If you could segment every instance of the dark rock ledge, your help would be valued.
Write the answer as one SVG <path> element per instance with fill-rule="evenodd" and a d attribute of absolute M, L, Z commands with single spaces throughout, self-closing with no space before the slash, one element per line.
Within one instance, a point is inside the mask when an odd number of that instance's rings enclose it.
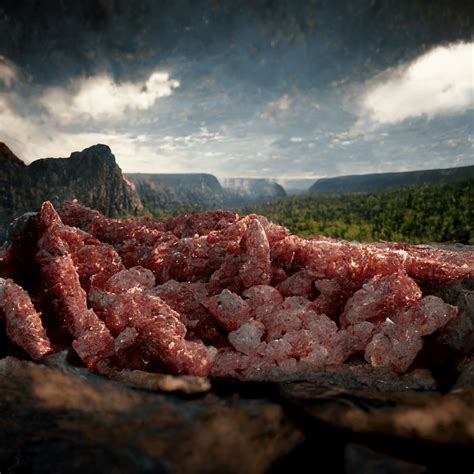
<path fill-rule="evenodd" d="M 279 383 L 248 383 L 213 380 L 212 387 L 204 381 L 187 378 L 179 382 L 158 377 L 157 385 L 152 377 L 125 377 L 118 381 L 95 375 L 54 358 L 46 361 L 49 366 L 8 357 L 0 361 L 0 472 L 5 473 L 196 473 L 250 473 L 319 472 L 316 466 L 331 466 L 330 473 L 365 473 L 470 472 L 474 445 L 474 363 L 469 361 L 451 392 L 443 394 L 434 389 L 434 382 L 427 371 L 419 370 L 402 377 L 366 366 L 346 365 L 323 372 L 302 375 L 292 380 Z M 179 390 L 172 393 L 152 389 Z"/>

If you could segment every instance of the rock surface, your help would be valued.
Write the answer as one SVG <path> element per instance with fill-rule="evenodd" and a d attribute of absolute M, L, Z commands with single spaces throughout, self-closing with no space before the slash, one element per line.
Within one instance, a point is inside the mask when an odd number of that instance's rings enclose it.
<path fill-rule="evenodd" d="M 79 152 L 73 152 L 69 158 L 48 158 L 37 160 L 27 165 L 12 153 L 4 143 L 0 143 L 0 188 L 2 192 L 0 198 L 0 242 L 4 239 L 8 224 L 15 218 L 26 212 L 37 210 L 43 201 L 49 200 L 59 207 L 64 200 L 77 199 L 85 205 L 92 207 L 111 217 L 116 217 L 140 209 L 142 205 L 138 194 L 132 185 L 125 180 L 109 147 L 105 145 L 96 145 Z"/>
<path fill-rule="evenodd" d="M 133 182 L 145 206 L 150 209 L 157 208 L 163 208 L 171 210 L 178 209 L 188 209 L 211 210 L 222 208 L 232 209 L 255 203 L 265 202 L 287 196 L 281 185 L 269 179 L 235 178 L 222 179 L 220 183 L 215 176 L 203 173 L 187 174 L 157 174 L 133 173 L 126 175 L 128 179 Z"/>
<path fill-rule="evenodd" d="M 225 193 L 216 177 L 212 175 L 203 173 L 187 174 L 160 174 L 132 173 L 125 176 L 135 185 L 144 205 L 149 209 L 158 208 L 172 209 L 187 208 L 216 209 L 225 206 Z"/>
<path fill-rule="evenodd" d="M 400 378 L 382 369 L 345 367 L 333 372 L 314 372 L 300 375 L 299 380 L 288 380 L 278 384 L 212 380 L 210 391 L 188 395 L 159 392 L 162 387 L 135 388 L 92 374 L 63 360 L 54 355 L 40 364 L 9 357 L 0 360 L 0 471 L 8 473 L 61 473 L 65 472 L 162 473 L 259 473 L 314 472 L 315 465 L 330 466 L 333 474 L 447 472 L 471 472 L 474 441 L 474 386 L 471 382 L 450 395 L 437 392 L 428 373 L 416 371 Z"/>
<path fill-rule="evenodd" d="M 153 473 L 157 472 L 172 473 L 204 472 L 264 473 L 278 460 L 303 440 L 302 432 L 293 424 L 280 405 L 267 399 L 230 399 L 219 397 L 211 393 L 197 398 L 187 398 L 131 389 L 96 376 L 79 377 L 51 368 L 11 358 L 0 360 L 0 472 L 63 473 Z"/>
<path fill-rule="evenodd" d="M 255 178 L 226 178 L 221 180 L 222 186 L 228 195 L 227 198 L 230 204 L 236 207 L 248 204 L 262 202 L 266 202 L 287 196 L 284 188 L 281 185 L 274 181 L 269 179 Z"/>

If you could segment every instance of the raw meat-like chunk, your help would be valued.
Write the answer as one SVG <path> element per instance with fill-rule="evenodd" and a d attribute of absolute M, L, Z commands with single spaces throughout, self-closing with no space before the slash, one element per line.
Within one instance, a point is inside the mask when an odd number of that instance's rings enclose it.
<path fill-rule="evenodd" d="M 438 332 L 437 338 L 463 354 L 472 346 L 472 322 L 467 296 L 456 308 L 434 295 L 443 284 L 442 295 L 460 281 L 474 277 L 474 252 L 459 252 L 387 242 L 363 244 L 324 237 L 305 239 L 290 234 L 288 230 L 256 215 L 241 216 L 229 211 L 213 211 L 159 220 L 143 217 L 122 220 L 108 218 L 73 201 L 65 203 L 59 213 L 46 201 L 37 215 L 29 220 L 28 229 L 19 227 L 12 246 L 0 252 L 0 317 L 5 318 L 7 336 L 36 360 L 54 350 L 45 332 L 59 349 L 71 346 L 90 370 L 106 374 L 123 369 L 238 378 L 252 380 L 280 378 L 292 373 L 312 370 L 362 357 L 373 366 L 388 367 L 400 373 L 407 371 L 423 345 L 423 337 Z M 29 294 L 14 282 L 28 288 Z"/>
<path fill-rule="evenodd" d="M 25 350 L 33 360 L 39 359 L 52 351 L 52 347 L 44 329 L 40 316 L 35 309 L 27 292 L 22 288 L 9 279 L 0 278 L 0 316 L 3 310 L 6 323 L 6 331 L 7 335 L 13 343 Z"/>

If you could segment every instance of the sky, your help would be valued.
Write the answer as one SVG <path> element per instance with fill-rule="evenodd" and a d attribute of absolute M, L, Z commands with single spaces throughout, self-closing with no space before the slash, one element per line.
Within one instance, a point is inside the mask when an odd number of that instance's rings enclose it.
<path fill-rule="evenodd" d="M 91 0 L 79 2 L 2 0 L 0 7 L 0 139 L 26 162 L 45 157 L 62 157 L 100 142 L 110 146 L 123 172 L 171 173 L 208 172 L 220 177 L 267 177 L 282 181 L 344 175 L 474 165 L 474 29 L 469 20 L 469 1 L 425 0 L 406 2 L 391 0 L 240 1 L 198 0 L 153 1 Z"/>

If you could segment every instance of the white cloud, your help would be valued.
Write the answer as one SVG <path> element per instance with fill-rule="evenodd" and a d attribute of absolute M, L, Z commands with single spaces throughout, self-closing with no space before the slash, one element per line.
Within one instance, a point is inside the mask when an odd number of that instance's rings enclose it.
<path fill-rule="evenodd" d="M 200 127 L 197 131 L 188 135 L 184 135 L 170 136 L 172 135 L 165 136 L 159 139 L 159 145 L 160 150 L 170 151 L 187 149 L 210 144 L 211 143 L 220 142 L 224 140 L 225 136 L 221 133 L 217 131 L 213 132 L 210 132 L 207 127 Z"/>
<path fill-rule="evenodd" d="M 46 124 L 39 118 L 34 116 L 22 116 L 13 110 L 5 96 L 0 95 L 0 141 L 4 141 L 23 160 L 28 163 L 38 158 L 51 157 L 68 157 L 72 151 L 79 151 L 94 144 L 101 143 L 109 145 L 123 169 L 130 171 L 140 165 L 137 160 L 150 161 L 152 167 L 161 158 L 151 144 L 147 142 L 147 137 L 143 135 L 134 136 L 126 134 L 112 132 L 98 133 L 81 133 L 64 131 L 53 123 Z M 164 160 L 159 164 L 164 165 L 169 160 Z"/>
<path fill-rule="evenodd" d="M 262 119 L 266 120 L 280 113 L 285 112 L 289 110 L 291 105 L 291 98 L 286 94 L 274 101 L 270 101 L 267 105 L 265 109 L 260 115 Z"/>
<path fill-rule="evenodd" d="M 303 138 L 298 136 L 293 136 L 295 137 L 290 137 L 289 141 L 292 143 L 299 143 L 303 142 Z"/>
<path fill-rule="evenodd" d="M 79 122 L 85 120 L 109 121 L 114 120 L 127 120 L 127 113 L 137 111 L 144 111 L 152 107 L 159 98 L 171 95 L 174 89 L 180 86 L 179 81 L 170 79 L 169 74 L 165 72 L 153 72 L 145 82 L 131 82 L 117 83 L 110 77 L 106 75 L 96 76 L 78 80 L 73 83 L 70 91 L 60 87 L 48 88 L 39 99 L 40 104 L 44 106 L 55 119 L 65 124 Z"/>
<path fill-rule="evenodd" d="M 474 43 L 459 43 L 444 47 L 438 47 L 426 53 L 394 73 L 385 72 L 382 78 L 375 79 L 375 83 L 359 101 L 363 111 L 373 122 L 393 124 L 412 117 L 419 117 L 424 115 L 430 118 L 437 115 L 449 114 L 464 111 L 474 106 Z"/>
<path fill-rule="evenodd" d="M 0 81 L 5 87 L 10 88 L 17 77 L 16 69 L 7 63 L 3 56 L 0 56 Z"/>

